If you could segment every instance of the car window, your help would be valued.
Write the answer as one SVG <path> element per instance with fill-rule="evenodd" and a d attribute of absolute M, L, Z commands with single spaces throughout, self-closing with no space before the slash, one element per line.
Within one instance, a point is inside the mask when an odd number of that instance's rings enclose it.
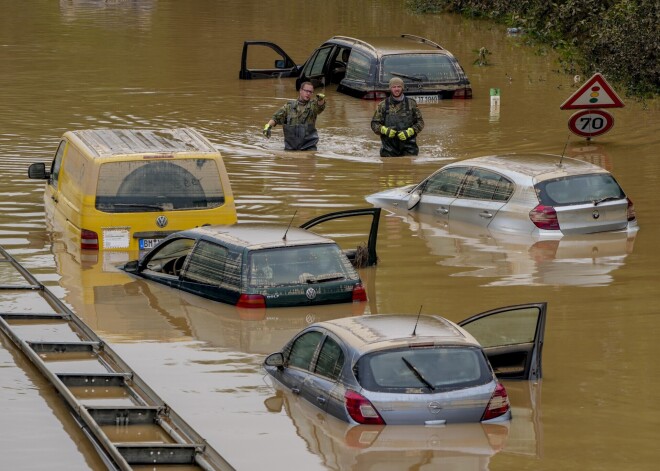
<path fill-rule="evenodd" d="M 319 244 L 321 245 L 293 246 L 274 249 L 268 249 L 253 251 L 248 255 L 248 284 L 252 287 L 269 287 L 328 282 L 328 281 L 359 278 L 357 273 L 346 256 L 336 244 Z"/>
<path fill-rule="evenodd" d="M 213 159 L 179 159 L 174 161 L 150 160 L 109 162 L 100 165 L 95 206 L 100 211 L 114 213 L 176 210 L 205 209 L 221 206 L 224 202 L 224 195 L 219 170 Z"/>
<path fill-rule="evenodd" d="M 507 201 L 513 192 L 513 183 L 499 174 L 486 170 L 477 168 L 473 168 L 467 176 L 464 182 L 461 192 L 460 197 L 485 200 L 502 201 Z"/>
<path fill-rule="evenodd" d="M 59 145 L 51 167 L 51 172 L 50 183 L 56 190 L 58 186 L 59 176 L 63 155 L 66 145 L 66 141 L 62 140 Z"/>
<path fill-rule="evenodd" d="M 434 391 L 464 388 L 486 383 L 492 379 L 492 374 L 481 349 L 473 347 L 437 346 L 421 348 L 403 348 L 381 351 L 366 355 L 358 361 L 359 382 L 367 390 L 379 392 L 428 392 L 431 385 Z"/>
<path fill-rule="evenodd" d="M 344 354 L 339 344 L 330 337 L 326 337 L 320 352 L 319 355 L 314 372 L 318 374 L 334 380 L 338 379 L 342 369 L 344 361 Z"/>
<path fill-rule="evenodd" d="M 505 312 L 501 312 L 495 315 L 483 317 L 464 326 L 477 340 L 484 348 L 497 346 L 524 344 L 534 342 L 537 330 L 537 325 L 539 320 L 540 312 L 539 307 L 528 307 Z"/>
<path fill-rule="evenodd" d="M 541 203 L 550 206 L 557 206 L 574 204 L 589 203 L 606 199 L 620 199 L 625 198 L 625 194 L 612 175 L 608 174 L 591 174 L 587 175 L 578 175 L 544 181 L 537 183 L 535 187 Z"/>
<path fill-rule="evenodd" d="M 401 78 L 406 82 L 416 82 L 420 80 L 427 82 L 437 82 L 458 81 L 460 77 L 452 57 L 436 53 L 428 54 L 400 54 L 383 56 L 382 61 L 381 82 L 388 82 L 392 77 L 397 76 Z"/>
<path fill-rule="evenodd" d="M 240 287 L 240 270 L 242 257 L 240 252 L 233 252 L 222 246 L 205 240 L 200 240 L 195 247 L 193 252 L 190 256 L 189 261 L 183 274 L 184 279 L 201 283 L 216 285 L 237 289 Z"/>
<path fill-rule="evenodd" d="M 347 66 L 345 78 L 354 80 L 365 81 L 369 76 L 371 65 L 371 58 L 359 51 L 352 49 Z"/>
<path fill-rule="evenodd" d="M 323 337 L 322 333 L 318 331 L 311 331 L 303 334 L 294 341 L 288 356 L 288 366 L 295 367 L 307 370 L 311 370 L 311 363 L 318 346 Z"/>
<path fill-rule="evenodd" d="M 151 271 L 171 275 L 175 275 L 175 265 L 179 271 L 184 261 L 192 249 L 195 243 L 195 239 L 185 238 L 176 238 L 160 245 L 151 252 L 146 263 L 146 268 Z"/>
<path fill-rule="evenodd" d="M 470 169 L 467 167 L 453 167 L 441 171 L 431 176 L 428 180 L 425 186 L 424 191 L 425 194 L 430 194 L 446 196 L 455 196 L 466 174 Z"/>
<path fill-rule="evenodd" d="M 324 74 L 324 67 L 331 52 L 334 46 L 330 45 L 330 46 L 321 47 L 316 51 L 308 61 L 304 68 L 303 72 L 303 76 L 310 77 L 322 75 Z"/>

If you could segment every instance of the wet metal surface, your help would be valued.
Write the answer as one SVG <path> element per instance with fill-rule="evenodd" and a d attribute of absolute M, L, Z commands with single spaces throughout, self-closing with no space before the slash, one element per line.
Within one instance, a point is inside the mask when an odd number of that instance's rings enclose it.
<path fill-rule="evenodd" d="M 660 225 L 654 214 L 660 171 L 660 104 L 623 98 L 627 107 L 611 111 L 616 121 L 612 131 L 589 142 L 568 132 L 569 113 L 558 108 L 575 90 L 572 77 L 557 74 L 553 56 L 538 54 L 506 35 L 504 27 L 450 16 L 414 15 L 403 12 L 399 1 L 278 2 L 200 0 L 196 2 L 63 0 L 58 2 L 3 2 L 0 35 L 0 244 L 76 311 L 168 403 L 238 469 L 399 469 L 581 470 L 657 469 L 658 461 L 660 369 L 658 365 Z M 172 128 L 194 126 L 221 150 L 231 177 L 240 220 L 288 223 L 293 215 L 299 223 L 326 212 L 366 206 L 364 196 L 386 188 L 417 182 L 446 162 L 495 153 L 516 152 L 561 153 L 594 162 L 611 171 L 635 203 L 640 229 L 634 240 L 584 239 L 551 243 L 496 238 L 489 233 L 442 226 L 406 214 L 382 215 L 378 243 L 379 266 L 360 271 L 370 300 L 356 313 L 352 307 L 245 312 L 130 277 L 114 268 L 136 254 L 82 253 L 69 245 L 44 213 L 43 182 L 26 178 L 28 163 L 50 161 L 64 130 L 104 127 Z M 481 427 L 365 430 L 330 421 L 293 397 L 279 396 L 264 380 L 260 362 L 301 328 L 317 319 L 373 313 L 438 313 L 455 321 L 490 308 L 540 300 L 549 301 L 542 384 L 507 383 L 515 416 L 507 428 Z M 321 139 L 318 152 L 285 153 L 280 129 L 267 141 L 260 132 L 272 112 L 296 94 L 293 79 L 238 81 L 241 45 L 245 39 L 273 40 L 300 63 L 322 42 L 334 34 L 376 36 L 390 33 L 415 33 L 441 43 L 459 57 L 473 85 L 474 99 L 420 105 L 427 125 L 418 138 L 419 157 L 380 159 L 379 140 L 368 127 L 376 105 L 325 89 L 329 106 L 316 122 Z M 0 349 L 0 421 L 7 432 L 0 435 L 0 454 L 7 469 L 82 469 L 104 469 L 66 409 L 21 354 L 3 337 Z M 0 298 L 1 311 L 50 311 L 19 292 Z M 330 235 L 353 245 L 358 228 L 349 226 Z M 472 65 L 481 46 L 492 51 L 490 67 Z M 501 89 L 499 113 L 491 112 L 489 89 Z M 53 322 L 50 333 L 62 341 L 76 337 Z M 43 448 L 33 446 L 35 424 L 41 427 Z M 16 283 L 1 268 L 0 284 Z"/>

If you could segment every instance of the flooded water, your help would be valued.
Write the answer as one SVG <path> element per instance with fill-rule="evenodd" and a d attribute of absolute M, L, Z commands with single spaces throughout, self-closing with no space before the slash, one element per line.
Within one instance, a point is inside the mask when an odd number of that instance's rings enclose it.
<path fill-rule="evenodd" d="M 623 97 L 627 107 L 611 111 L 616 121 L 612 131 L 589 142 L 568 132 L 569 112 L 558 108 L 575 90 L 572 77 L 558 74 L 554 58 L 524 47 L 502 27 L 452 16 L 419 16 L 406 13 L 396 0 L 286 1 L 71 0 L 27 2 L 0 0 L 0 174 L 0 244 L 59 295 L 237 469 L 399 470 L 403 469 L 578 470 L 658 469 L 660 412 L 657 404 L 660 376 L 658 368 L 660 225 L 652 214 L 660 178 L 660 107 L 657 101 L 642 103 Z M 257 316 L 132 278 L 113 267 L 128 258 L 120 254 L 82 254 L 49 228 L 43 205 L 43 182 L 26 179 L 27 164 L 50 161 L 64 130 L 103 127 L 181 127 L 196 127 L 222 151 L 231 177 L 240 220 L 295 221 L 299 223 L 328 211 L 368 206 L 363 197 L 384 188 L 415 182 L 449 161 L 494 153 L 535 151 L 569 155 L 594 162 L 612 171 L 634 202 L 641 229 L 635 238 L 623 241 L 600 238 L 540 244 L 440 226 L 408 215 L 382 215 L 376 268 L 362 270 L 370 302 L 364 307 L 270 310 Z M 365 313 L 439 313 L 455 321 L 498 306 L 535 301 L 549 302 L 543 359 L 544 379 L 536 384 L 507 382 L 515 417 L 509 425 L 435 428 L 348 428 L 291 397 L 277 393 L 266 383 L 261 365 L 265 354 L 277 350 L 293 333 L 314 320 Z M 419 157 L 380 159 L 378 139 L 368 128 L 376 103 L 354 99 L 326 88 L 328 106 L 317 122 L 321 139 L 317 152 L 285 153 L 279 127 L 268 141 L 259 133 L 274 110 L 296 95 L 293 79 L 238 81 L 243 40 L 273 40 L 301 63 L 318 44 L 336 34 L 362 37 L 408 33 L 429 37 L 450 49 L 463 65 L 473 85 L 474 98 L 421 106 L 427 126 L 419 137 Z M 6 338 L 1 338 L 0 451 L 6 469 L 104 469 L 98 458 L 55 393 Z M 489 67 L 472 65 L 481 46 L 491 50 Z M 500 114 L 491 113 L 489 89 L 501 90 Z M 23 300 L 1 298 L 1 309 L 16 309 Z"/>

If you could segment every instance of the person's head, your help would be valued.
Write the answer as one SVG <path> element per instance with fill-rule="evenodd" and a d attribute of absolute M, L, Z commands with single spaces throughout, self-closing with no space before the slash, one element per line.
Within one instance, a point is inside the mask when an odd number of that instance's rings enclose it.
<path fill-rule="evenodd" d="M 314 91 L 314 87 L 311 82 L 303 82 L 300 87 L 299 94 L 299 100 L 303 102 L 308 102 L 313 97 Z"/>
<path fill-rule="evenodd" d="M 389 84 L 389 88 L 391 93 L 393 97 L 398 98 L 402 95 L 404 86 L 404 84 L 403 80 L 399 77 L 394 77 L 390 79 Z"/>

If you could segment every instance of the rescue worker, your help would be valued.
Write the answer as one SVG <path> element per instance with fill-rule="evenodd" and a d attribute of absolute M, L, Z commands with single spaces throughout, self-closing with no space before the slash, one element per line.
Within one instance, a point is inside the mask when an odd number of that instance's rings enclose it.
<path fill-rule="evenodd" d="M 314 93 L 314 86 L 309 82 L 303 82 L 300 87 L 298 100 L 290 100 L 277 111 L 264 127 L 263 133 L 265 137 L 270 138 L 273 126 L 279 124 L 283 126 L 285 145 L 285 150 L 316 150 L 319 138 L 315 125 L 318 115 L 325 110 L 325 94 L 317 94 L 315 99 L 311 99 Z"/>
<path fill-rule="evenodd" d="M 390 96 L 379 103 L 371 122 L 371 127 L 374 133 L 380 135 L 381 141 L 381 148 L 380 153 L 381 157 L 412 155 L 418 155 L 419 151 L 415 136 L 424 129 L 424 120 L 415 100 L 407 97 L 403 94 L 404 82 L 400 77 L 393 77 L 389 82 Z"/>

